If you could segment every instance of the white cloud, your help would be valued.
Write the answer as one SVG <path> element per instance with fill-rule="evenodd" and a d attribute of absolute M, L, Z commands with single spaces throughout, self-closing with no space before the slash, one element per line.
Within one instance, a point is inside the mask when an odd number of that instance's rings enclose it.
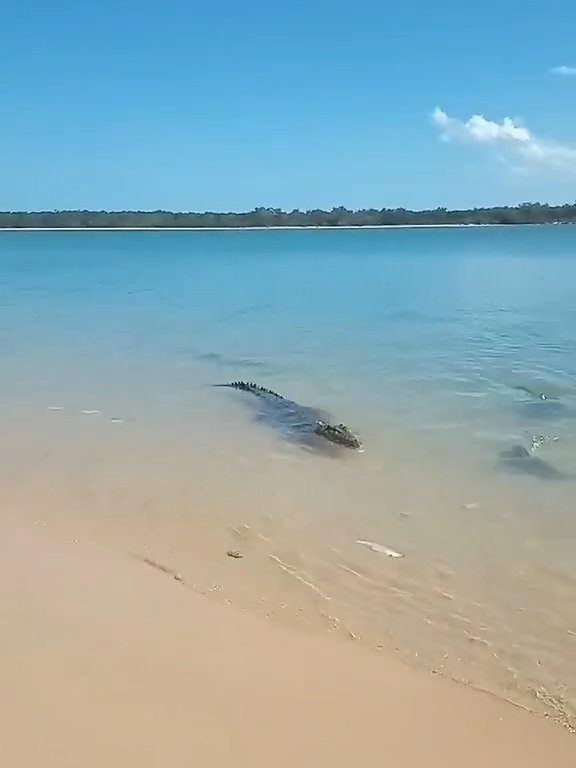
<path fill-rule="evenodd" d="M 432 120 L 436 125 L 441 126 L 445 126 L 449 124 L 450 120 L 447 114 L 440 108 L 436 107 L 432 114 Z"/>
<path fill-rule="evenodd" d="M 529 142 L 531 137 L 528 129 L 516 124 L 510 117 L 505 117 L 501 123 L 492 122 L 481 115 L 473 115 L 466 123 L 450 117 L 437 106 L 432 115 L 433 122 L 442 129 L 443 139 L 469 139 L 480 142 L 512 141 L 521 142 Z"/>
<path fill-rule="evenodd" d="M 536 137 L 528 129 L 509 117 L 505 117 L 500 123 L 489 120 L 481 115 L 475 114 L 466 121 L 451 117 L 437 106 L 432 114 L 432 122 L 440 129 L 440 136 L 443 141 L 491 145 L 498 149 L 499 157 L 504 150 L 508 159 L 512 156 L 515 166 L 520 160 L 522 164 L 534 167 L 545 167 L 564 170 L 576 170 L 576 148 Z"/>
<path fill-rule="evenodd" d="M 563 65 L 554 67 L 550 71 L 554 74 L 562 76 L 576 76 L 576 67 Z"/>

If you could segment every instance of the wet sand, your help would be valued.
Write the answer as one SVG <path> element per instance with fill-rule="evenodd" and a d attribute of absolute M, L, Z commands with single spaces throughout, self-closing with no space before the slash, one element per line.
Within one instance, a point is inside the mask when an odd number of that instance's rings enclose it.
<path fill-rule="evenodd" d="M 539 766 L 545 763 L 571 764 L 576 757 L 576 737 L 560 727 L 495 698 L 404 665 L 401 661 L 356 647 L 269 624 L 240 611 L 235 605 L 214 604 L 167 573 L 100 545 L 65 538 L 61 532 L 4 517 L 0 527 L 0 715 L 3 726 L 0 748 L 1 764 L 17 768 L 129 768 L 203 766 L 348 766 L 352 764 L 456 767 Z"/>

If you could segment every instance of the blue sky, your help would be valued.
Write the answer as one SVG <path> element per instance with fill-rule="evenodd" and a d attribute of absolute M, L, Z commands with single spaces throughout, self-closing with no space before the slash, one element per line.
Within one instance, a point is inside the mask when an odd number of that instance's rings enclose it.
<path fill-rule="evenodd" d="M 0 209 L 104 208 L 109 209 L 245 210 L 260 205 L 284 207 L 461 207 L 539 200 L 556 203 L 576 200 L 576 68 L 576 3 L 570 0 L 545 3 L 486 0 L 479 6 L 455 0 L 390 3 L 375 0 L 290 2 L 221 0 L 217 2 L 105 0 L 97 2 L 25 0 L 3 4 L 0 34 Z"/>

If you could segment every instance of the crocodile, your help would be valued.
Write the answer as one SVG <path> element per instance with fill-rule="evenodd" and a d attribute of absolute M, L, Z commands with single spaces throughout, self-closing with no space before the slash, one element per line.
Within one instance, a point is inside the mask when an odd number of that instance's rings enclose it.
<path fill-rule="evenodd" d="M 300 405 L 267 388 L 251 382 L 239 381 L 234 381 L 229 383 L 213 385 L 217 387 L 226 387 L 249 393 L 257 397 L 260 402 L 261 408 L 259 414 L 260 418 L 282 429 L 290 438 L 294 439 L 310 448 L 325 452 L 323 448 L 326 441 L 335 445 L 353 449 L 360 450 L 363 446 L 358 436 L 353 433 L 347 426 L 341 423 L 331 423 L 328 416 L 321 410 L 307 406 Z"/>
<path fill-rule="evenodd" d="M 561 401 L 558 395 L 543 392 L 536 388 L 528 386 L 519 385 L 514 388 L 524 393 L 529 396 L 529 399 L 525 399 L 517 403 L 517 407 L 524 415 L 532 421 L 542 422 L 547 421 L 551 422 L 558 421 L 571 417 L 575 414 Z"/>

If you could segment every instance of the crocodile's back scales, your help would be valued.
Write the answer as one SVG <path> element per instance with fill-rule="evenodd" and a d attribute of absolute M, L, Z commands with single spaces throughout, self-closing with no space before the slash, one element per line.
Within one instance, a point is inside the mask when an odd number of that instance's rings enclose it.
<path fill-rule="evenodd" d="M 358 449 L 362 447 L 360 440 L 344 424 L 331 424 L 326 414 L 318 409 L 300 405 L 267 388 L 251 382 L 234 381 L 229 383 L 214 385 L 220 387 L 226 387 L 255 395 L 260 403 L 258 418 L 281 429 L 286 436 L 314 450 L 326 453 L 330 446 L 335 445 Z"/>

